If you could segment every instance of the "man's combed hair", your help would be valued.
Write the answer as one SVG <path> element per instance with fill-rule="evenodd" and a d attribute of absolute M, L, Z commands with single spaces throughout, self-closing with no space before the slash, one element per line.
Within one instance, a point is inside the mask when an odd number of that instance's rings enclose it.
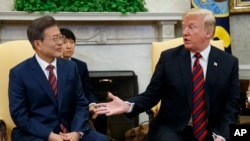
<path fill-rule="evenodd" d="M 60 30 L 61 34 L 65 36 L 65 38 L 70 39 L 72 39 L 75 43 L 76 38 L 73 32 L 70 30 L 66 28 L 61 28 Z"/>
<path fill-rule="evenodd" d="M 49 27 L 57 25 L 56 21 L 55 20 L 52 16 L 47 15 L 42 17 L 41 17 L 34 20 L 28 28 L 27 31 L 27 36 L 29 40 L 32 45 L 33 49 L 34 47 L 34 41 L 37 40 L 43 40 L 44 34 L 44 30 Z"/>
<path fill-rule="evenodd" d="M 202 15 L 204 16 L 203 21 L 204 26 L 213 32 L 212 36 L 213 35 L 214 35 L 216 24 L 216 20 L 214 16 L 212 11 L 205 9 L 195 8 L 193 8 L 189 10 L 185 13 L 184 14 L 182 17 L 182 19 L 183 19 L 188 16 L 198 15 Z"/>

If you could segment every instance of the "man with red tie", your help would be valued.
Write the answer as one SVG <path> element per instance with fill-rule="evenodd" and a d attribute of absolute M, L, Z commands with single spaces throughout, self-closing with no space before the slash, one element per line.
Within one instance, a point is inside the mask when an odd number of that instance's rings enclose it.
<path fill-rule="evenodd" d="M 28 38 L 33 48 L 36 52 L 34 56 L 22 62 L 10 70 L 9 83 L 9 104 L 11 116 L 16 126 L 12 132 L 12 140 L 15 141 L 106 141 L 110 140 L 106 136 L 91 129 L 88 123 L 89 114 L 88 109 L 88 101 L 84 96 L 78 71 L 76 64 L 70 61 L 61 58 L 62 54 L 62 47 L 64 36 L 61 34 L 54 18 L 50 16 L 44 16 L 34 20 L 28 28 L 27 33 Z"/>
<path fill-rule="evenodd" d="M 162 52 L 154 73 L 150 82 L 145 92 L 125 101 L 109 93 L 112 102 L 96 104 L 99 108 L 94 111 L 99 114 L 113 115 L 125 113 L 129 118 L 150 109 L 161 100 L 161 106 L 158 115 L 150 122 L 148 134 L 145 141 L 164 141 L 168 140 L 175 141 L 224 141 L 230 139 L 230 126 L 236 124 L 240 109 L 239 103 L 240 95 L 238 59 L 237 58 L 210 45 L 210 41 L 213 37 L 215 30 L 215 19 L 212 12 L 204 9 L 193 8 L 184 13 L 182 23 L 182 33 L 184 44 L 175 48 L 166 50 Z"/>

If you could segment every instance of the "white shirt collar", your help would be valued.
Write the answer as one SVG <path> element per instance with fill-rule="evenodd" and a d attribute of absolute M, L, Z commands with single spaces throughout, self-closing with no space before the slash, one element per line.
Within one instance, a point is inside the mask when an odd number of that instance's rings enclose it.
<path fill-rule="evenodd" d="M 50 64 L 48 63 L 42 59 L 36 54 L 35 53 L 36 60 L 37 58 L 38 63 L 44 72 L 46 69 L 46 67 Z M 52 61 L 54 62 L 49 63 L 55 67 L 54 70 L 58 69 L 57 68 L 56 64 L 57 60 L 56 58 Z"/>
<path fill-rule="evenodd" d="M 202 59 L 204 59 L 207 63 L 208 59 L 209 53 L 211 49 L 211 45 L 209 44 L 207 48 L 206 48 L 201 52 L 199 53 L 202 55 Z M 195 54 L 196 53 L 192 52 L 190 53 L 191 57 L 192 58 L 193 58 Z"/>

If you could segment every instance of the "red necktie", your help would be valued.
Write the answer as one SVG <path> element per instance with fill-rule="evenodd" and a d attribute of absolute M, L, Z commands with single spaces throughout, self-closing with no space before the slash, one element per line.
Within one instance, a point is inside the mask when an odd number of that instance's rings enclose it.
<path fill-rule="evenodd" d="M 53 71 L 54 67 L 53 65 L 48 65 L 46 69 L 47 71 L 48 69 L 49 73 L 48 80 L 51 86 L 56 98 L 58 97 L 57 88 L 58 88 L 57 84 L 57 80 L 55 75 Z"/>
<path fill-rule="evenodd" d="M 203 141 L 207 134 L 208 133 L 206 127 L 206 114 L 205 99 L 204 80 L 204 76 L 202 68 L 198 59 L 202 57 L 199 52 L 195 54 L 196 59 L 194 63 L 193 70 L 193 79 L 192 77 L 193 86 L 192 90 L 193 96 L 192 105 L 193 103 L 192 119 L 193 129 L 193 133 L 197 140 L 199 141 Z"/>
<path fill-rule="evenodd" d="M 48 80 L 51 86 L 56 98 L 58 98 L 57 88 L 58 90 L 57 80 L 55 75 L 53 71 L 54 67 L 53 65 L 48 65 L 46 69 L 47 71 L 48 69 L 49 73 Z M 68 131 L 66 127 L 62 124 L 60 124 L 61 131 L 64 133 L 67 133 Z"/>

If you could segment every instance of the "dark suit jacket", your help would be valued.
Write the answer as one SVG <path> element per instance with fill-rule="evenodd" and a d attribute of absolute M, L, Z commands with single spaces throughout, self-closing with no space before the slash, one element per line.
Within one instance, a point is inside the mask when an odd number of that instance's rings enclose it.
<path fill-rule="evenodd" d="M 58 91 L 58 99 L 55 98 L 53 91 L 45 75 L 35 57 L 28 59 L 16 66 L 10 70 L 9 83 L 9 102 L 10 112 L 13 120 L 17 127 L 13 132 L 12 135 L 16 135 L 20 134 L 27 133 L 32 136 L 35 136 L 42 139 L 47 140 L 49 133 L 59 127 L 59 124 L 62 123 L 71 131 L 78 131 L 84 132 L 89 129 L 88 120 L 88 102 L 84 96 L 82 89 L 78 71 L 76 64 L 70 61 L 61 58 L 57 58 L 57 69 Z M 32 139 L 26 138 L 26 141 Z M 22 141 L 21 137 L 19 141 Z"/>
<path fill-rule="evenodd" d="M 85 96 L 86 96 L 90 104 L 91 103 L 95 103 L 97 102 L 97 98 L 95 96 L 93 92 L 93 88 L 91 84 L 91 80 L 90 79 L 88 70 L 87 65 L 86 63 L 82 61 L 75 58 L 71 58 L 71 61 L 75 62 L 77 64 L 80 76 L 81 81 Z"/>
<path fill-rule="evenodd" d="M 145 92 L 129 100 L 131 102 L 135 103 L 133 111 L 126 115 L 133 116 L 151 108 L 161 100 L 161 106 L 158 114 L 154 120 L 150 124 L 149 137 L 154 136 L 165 128 L 170 128 L 171 130 L 182 131 L 187 126 L 191 116 L 192 106 L 192 77 L 190 52 L 182 46 L 167 50 L 162 53 L 151 80 Z M 240 106 L 239 105 L 240 94 L 238 70 L 238 62 L 237 58 L 214 47 L 211 47 L 205 81 L 205 91 L 208 126 L 208 130 L 224 137 L 229 138 L 229 125 L 235 124 L 238 118 Z M 154 135 L 151 134 L 154 129 Z"/>

